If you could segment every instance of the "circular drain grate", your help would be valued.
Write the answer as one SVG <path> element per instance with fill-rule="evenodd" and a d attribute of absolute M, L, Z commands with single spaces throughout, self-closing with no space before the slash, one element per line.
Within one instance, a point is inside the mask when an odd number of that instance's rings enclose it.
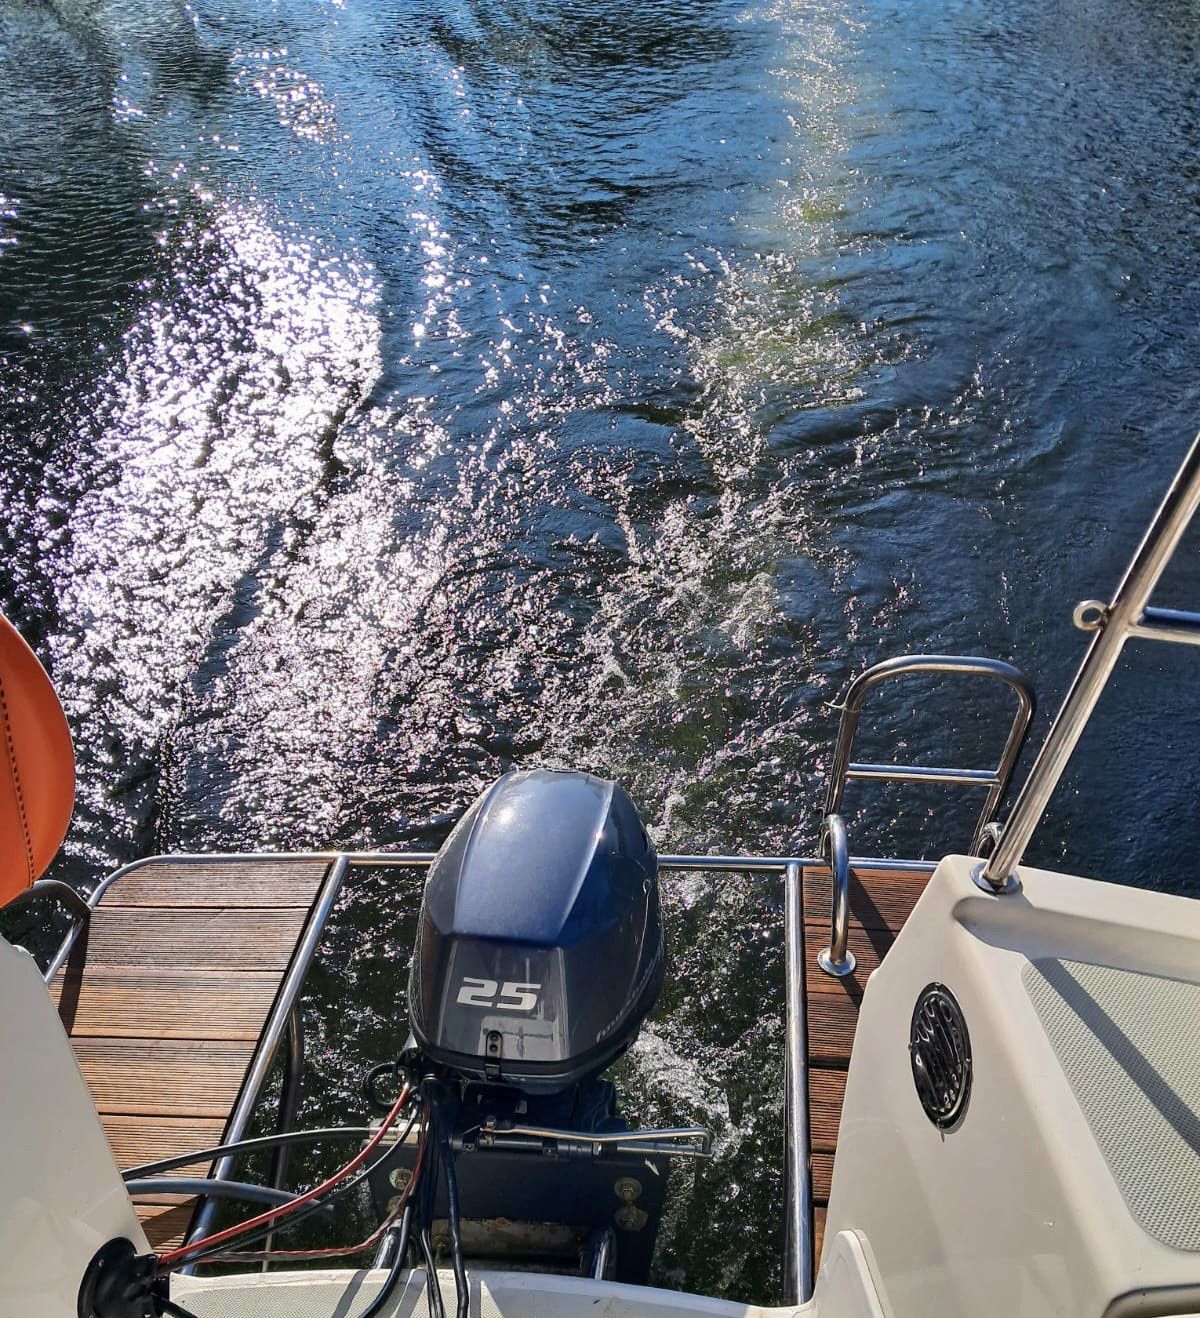
<path fill-rule="evenodd" d="M 915 1005 L 911 1021 L 909 1050 L 913 1077 L 919 1099 L 926 1114 L 935 1125 L 944 1130 L 954 1127 L 964 1115 L 971 1089 L 971 1057 L 970 1040 L 964 1016 L 955 997 L 943 984 L 931 983 L 922 990 Z"/>

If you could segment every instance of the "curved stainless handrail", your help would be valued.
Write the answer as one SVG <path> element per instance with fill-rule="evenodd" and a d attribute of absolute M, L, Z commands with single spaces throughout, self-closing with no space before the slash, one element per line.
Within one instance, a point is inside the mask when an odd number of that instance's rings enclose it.
<path fill-rule="evenodd" d="M 849 882 L 850 870 L 848 840 L 844 822 L 838 814 L 828 814 L 822 823 L 818 848 L 821 858 L 830 867 L 832 882 L 831 920 L 830 945 L 817 954 L 818 967 L 833 977 L 845 977 L 853 973 L 857 961 L 848 947 L 849 923 Z"/>
<path fill-rule="evenodd" d="M 983 657 L 940 655 L 908 655 L 886 660 L 867 669 L 852 681 L 840 706 L 842 712 L 825 805 L 825 816 L 839 815 L 846 782 L 851 779 L 934 782 L 988 789 L 971 842 L 970 854 L 979 855 L 985 831 L 1008 786 L 1035 711 L 1036 701 L 1030 680 L 1021 670 L 1006 662 Z M 850 756 L 863 704 L 870 691 L 885 681 L 906 675 L 940 674 L 994 679 L 1010 687 L 1019 702 L 998 764 L 994 771 L 904 765 L 851 763 Z"/>
<path fill-rule="evenodd" d="M 84 895 L 67 883 L 56 879 L 40 879 L 19 893 L 3 906 L 4 911 L 15 911 L 46 897 L 58 902 L 65 907 L 71 917 L 69 926 L 53 959 L 53 972 L 46 972 L 46 983 L 51 982 L 60 965 L 64 963 L 79 934 L 89 923 L 93 907 Z"/>

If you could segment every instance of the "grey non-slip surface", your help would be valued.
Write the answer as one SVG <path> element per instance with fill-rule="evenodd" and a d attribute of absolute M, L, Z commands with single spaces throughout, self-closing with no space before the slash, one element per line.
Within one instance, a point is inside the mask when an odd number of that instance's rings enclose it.
<path fill-rule="evenodd" d="M 1200 1250 L 1200 985 L 1106 966 L 1049 958 L 1030 963 L 1023 972 L 1026 989 L 1097 1143 L 1133 1217 L 1152 1237 L 1180 1250 Z"/>

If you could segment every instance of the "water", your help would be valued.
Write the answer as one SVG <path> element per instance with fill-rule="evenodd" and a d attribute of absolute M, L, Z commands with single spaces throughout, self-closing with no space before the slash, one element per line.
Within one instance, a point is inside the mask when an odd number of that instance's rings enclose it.
<path fill-rule="evenodd" d="M 81 768 L 76 819 L 57 873 L 81 882 L 147 851 L 265 846 L 435 846 L 480 787 L 513 764 L 571 764 L 622 778 L 664 850 L 811 850 L 838 689 L 869 661 L 908 650 L 988 653 L 1023 664 L 1051 709 L 1083 648 L 1068 619 L 1076 598 L 1107 593 L 1200 418 L 1195 362 L 1200 344 L 1200 64 L 1191 7 L 1176 0 L 700 2 L 456 0 L 422 4 L 5 0 L 0 9 L 0 537 L 0 604 L 44 655 L 68 707 Z M 662 1011 L 622 1074 L 642 1120 L 705 1120 L 718 1130 L 717 1164 L 679 1179 L 655 1274 L 660 1282 L 761 1299 L 779 1294 L 782 1003 L 777 889 L 760 879 L 668 880 L 673 968 Z M 1192 655 L 1146 646 L 1130 653 L 1034 846 L 1032 859 L 1130 882 L 1195 893 Z M 358 1074 L 393 1048 L 417 886 L 379 877 L 358 883 L 344 901 L 308 1002 L 314 1118 L 359 1115 Z M 983 764 L 1001 707 L 918 689 L 880 702 L 877 740 L 934 763 L 957 752 Z M 964 845 L 970 816 L 941 797 L 863 791 L 848 799 L 854 850 L 933 854 Z M 1196 605 L 1200 576 L 1190 544 L 1160 602 Z"/>

